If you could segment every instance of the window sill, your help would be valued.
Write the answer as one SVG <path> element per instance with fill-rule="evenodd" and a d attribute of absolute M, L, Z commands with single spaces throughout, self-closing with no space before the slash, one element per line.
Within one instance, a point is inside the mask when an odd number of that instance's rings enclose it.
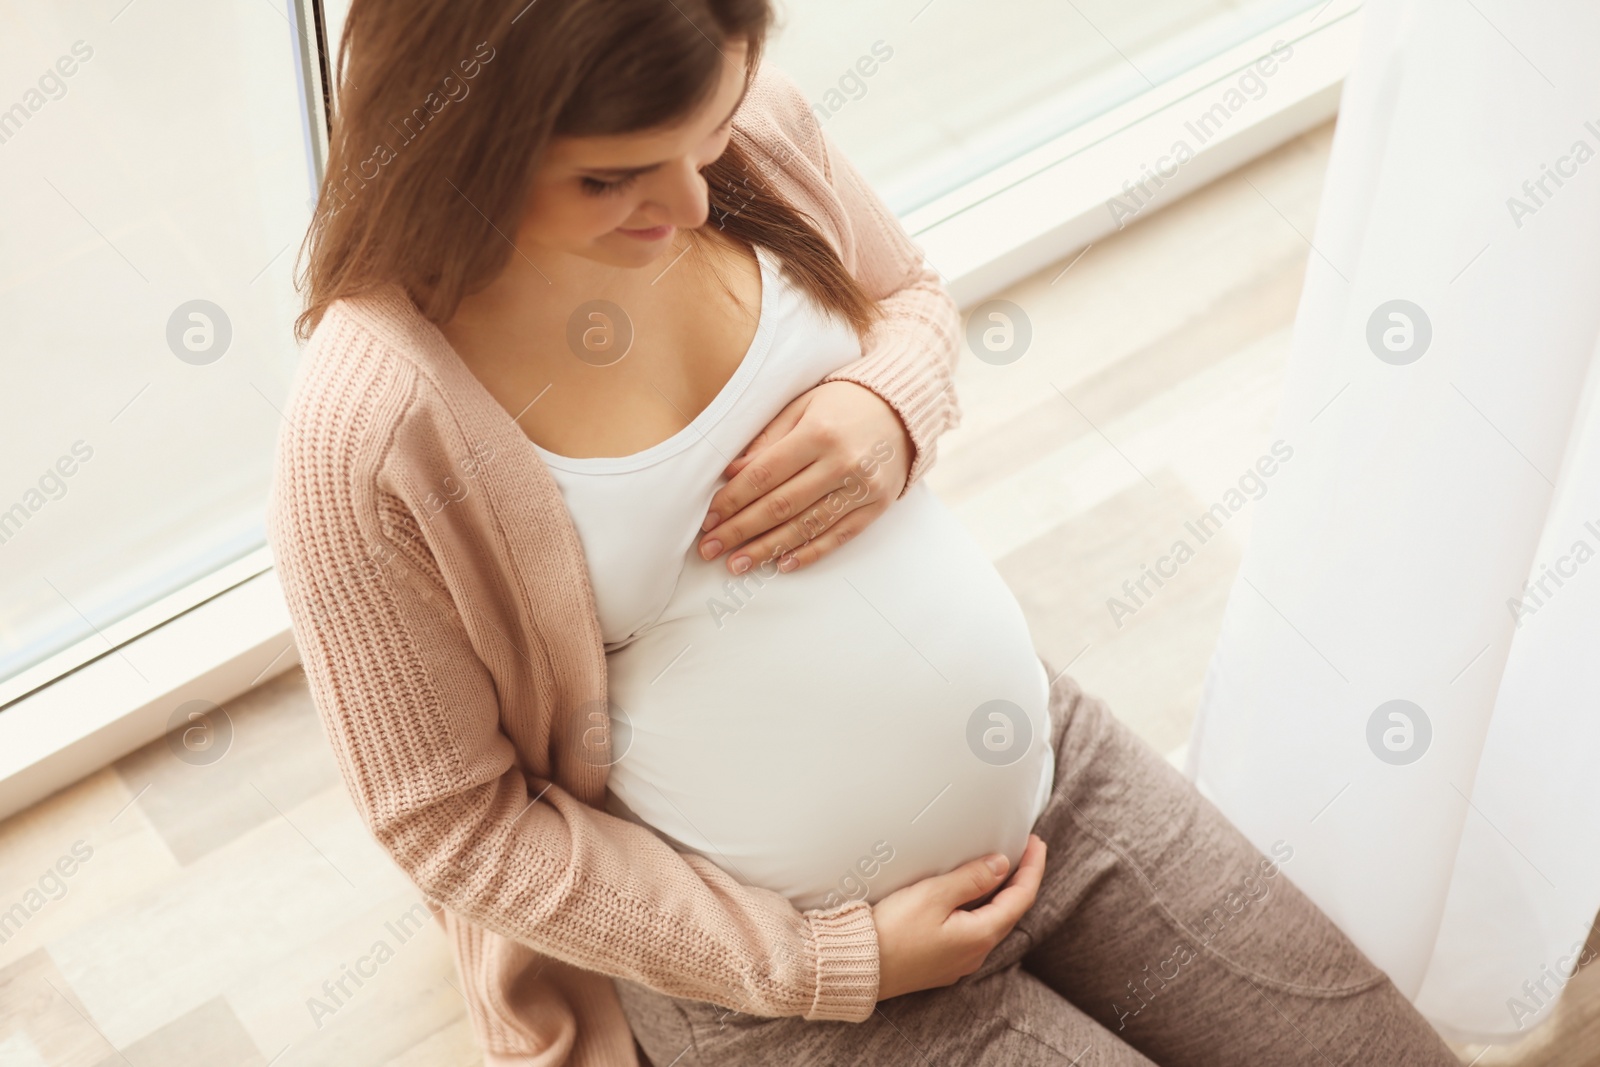
<path fill-rule="evenodd" d="M 1326 7 L 1267 32 L 904 216 L 901 222 L 922 247 L 963 309 L 1174 201 L 1256 157 L 1333 117 L 1360 35 L 1361 0 L 1333 0 Z M 1263 56 L 1273 60 L 1260 93 L 1228 94 Z M 1272 58 L 1272 49 L 1280 40 L 1289 51 L 1288 59 Z M 1180 164 L 1173 160 L 1180 141 L 1192 155 Z"/>
<path fill-rule="evenodd" d="M 0 714 L 0 819 L 11 815 L 169 732 L 175 710 L 190 700 L 204 700 L 219 705 L 300 663 L 275 571 L 267 569 L 248 578 L 6 706 Z"/>

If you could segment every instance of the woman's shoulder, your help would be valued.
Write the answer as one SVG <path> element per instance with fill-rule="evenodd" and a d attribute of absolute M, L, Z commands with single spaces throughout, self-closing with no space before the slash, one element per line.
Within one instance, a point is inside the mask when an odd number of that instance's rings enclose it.
<path fill-rule="evenodd" d="M 808 196 L 820 196 L 828 189 L 827 156 L 820 125 L 809 101 L 793 78 L 769 60 L 763 60 L 758 66 L 734 121 L 735 129 L 759 150 L 758 165 L 772 168 L 771 178 L 782 174 L 794 180 Z"/>
<path fill-rule="evenodd" d="M 391 375 L 414 371 L 419 367 L 418 355 L 428 341 L 421 323 L 421 313 L 399 285 L 388 285 L 363 293 L 341 297 L 329 305 L 309 337 L 298 367 L 301 378 L 325 378 L 350 375 L 357 367 L 367 366 L 369 373 L 382 369 Z"/>
<path fill-rule="evenodd" d="M 376 487 L 385 469 L 434 454 L 430 439 L 456 446 L 460 420 L 437 372 L 439 338 L 401 288 L 392 286 L 334 301 L 317 324 L 301 354 L 279 432 L 276 462 L 278 481 L 312 478 Z"/>
<path fill-rule="evenodd" d="M 439 369 L 443 361 L 440 350 L 447 343 L 400 286 L 392 284 L 332 301 L 313 331 L 300 358 L 290 402 L 304 418 L 344 418 L 363 408 L 363 419 L 394 419 L 404 414 L 403 410 L 372 410 L 384 388 L 406 388 L 422 399 L 442 397 Z"/>

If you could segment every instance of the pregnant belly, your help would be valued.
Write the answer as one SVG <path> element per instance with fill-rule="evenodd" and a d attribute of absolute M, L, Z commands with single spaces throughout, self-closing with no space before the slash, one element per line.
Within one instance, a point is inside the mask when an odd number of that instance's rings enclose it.
<path fill-rule="evenodd" d="M 613 723 L 612 810 L 648 825 L 681 848 L 702 854 L 742 882 L 778 891 L 804 910 L 882 895 L 991 851 L 1004 852 L 1015 865 L 1050 788 L 1053 768 L 1048 739 L 1047 681 L 1018 603 L 978 546 L 927 487 L 919 483 L 852 542 L 795 574 L 729 576 L 721 559 L 707 564 L 690 553 L 674 595 L 660 619 L 633 642 L 607 656 Z"/>

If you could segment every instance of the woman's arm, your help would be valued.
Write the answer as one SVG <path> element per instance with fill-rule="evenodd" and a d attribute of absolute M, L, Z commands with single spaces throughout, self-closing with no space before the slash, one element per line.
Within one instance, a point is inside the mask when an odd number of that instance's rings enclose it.
<path fill-rule="evenodd" d="M 546 706 L 504 706 L 487 662 L 514 656 L 541 658 L 542 649 L 516 647 L 499 623 L 480 619 L 473 628 L 486 642 L 476 647 L 413 511 L 400 500 L 404 476 L 378 477 L 391 491 L 373 486 L 369 452 L 383 434 L 330 426 L 303 408 L 282 438 L 269 518 L 270 537 L 310 687 L 352 799 L 371 834 L 427 896 L 487 928 L 580 967 L 633 980 L 670 995 L 700 999 L 760 1015 L 860 1021 L 871 1015 L 878 987 L 877 941 L 870 908 L 861 901 L 830 913 L 801 913 L 777 893 L 745 887 L 701 857 L 680 855 L 644 828 L 592 808 L 546 778 L 525 772 L 501 722 L 516 736 L 560 734 L 563 725 Z M 556 700 L 558 662 L 528 672 L 545 688 L 527 704 Z M 430 521 L 458 523 L 482 501 L 476 493 Z M 410 385 L 372 386 L 387 405 L 410 390 Z M 450 560 L 455 580 L 482 561 Z M 459 552 L 472 541 L 453 537 L 437 550 Z"/>
<path fill-rule="evenodd" d="M 845 266 L 880 305 L 884 316 L 864 341 L 862 356 L 823 379 L 853 381 L 882 397 L 901 418 L 915 451 L 907 481 L 908 488 L 933 463 L 937 436 L 959 424 L 961 413 L 951 379 L 960 346 L 960 317 L 954 301 L 896 217 L 822 127 L 803 92 L 783 70 L 764 62 L 756 73 L 749 94 L 773 120 L 748 123 L 749 153 L 764 182 L 811 214 L 836 247 Z"/>
<path fill-rule="evenodd" d="M 961 413 L 952 377 L 959 353 L 960 319 L 954 300 L 896 218 L 822 128 L 807 105 L 805 113 L 816 126 L 821 168 L 837 195 L 853 237 L 855 274 L 869 294 L 878 299 L 884 315 L 863 346 L 863 356 L 827 376 L 824 381 L 852 381 L 871 390 L 895 408 L 910 437 L 914 451 L 905 487 L 912 485 L 935 460 L 937 437 L 960 424 Z"/>
<path fill-rule="evenodd" d="M 878 302 L 882 315 L 863 342 L 861 357 L 843 366 L 785 408 L 728 468 L 729 481 L 711 501 L 701 554 L 707 560 L 729 551 L 729 569 L 735 569 L 735 547 L 755 564 L 804 543 L 795 555 L 802 567 L 846 541 L 907 491 L 935 459 L 937 436 L 959 424 L 961 413 L 951 377 L 959 353 L 960 317 L 954 301 L 894 215 L 824 131 L 798 87 L 779 69 L 763 64 L 750 87 L 750 116 L 742 129 L 755 173 L 750 180 L 774 195 L 785 196 L 815 218 L 867 294 Z M 866 478 L 864 494 L 838 482 L 865 459 L 864 444 L 885 440 L 908 446 L 891 452 L 882 484 Z M 841 391 L 833 382 L 849 382 L 869 392 L 863 396 Z M 826 496 L 834 506 L 816 505 Z"/>

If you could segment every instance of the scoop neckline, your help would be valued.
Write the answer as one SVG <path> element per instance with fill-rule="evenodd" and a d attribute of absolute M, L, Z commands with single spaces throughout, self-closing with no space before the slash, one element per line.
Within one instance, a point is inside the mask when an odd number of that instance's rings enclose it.
<path fill-rule="evenodd" d="M 778 273 L 770 252 L 759 245 L 753 245 L 760 273 L 761 290 L 756 331 L 736 370 L 707 406 L 686 425 L 664 440 L 641 451 L 614 457 L 569 457 L 548 450 L 528 439 L 547 465 L 566 472 L 592 474 L 629 472 L 649 466 L 679 453 L 704 438 L 709 430 L 726 415 L 758 372 L 770 349 L 776 322 L 772 312 Z"/>

